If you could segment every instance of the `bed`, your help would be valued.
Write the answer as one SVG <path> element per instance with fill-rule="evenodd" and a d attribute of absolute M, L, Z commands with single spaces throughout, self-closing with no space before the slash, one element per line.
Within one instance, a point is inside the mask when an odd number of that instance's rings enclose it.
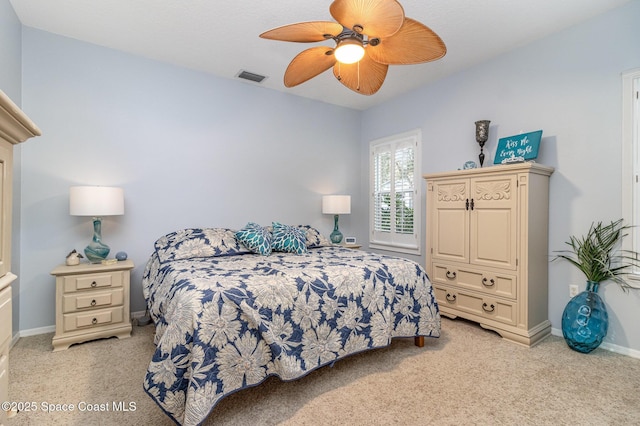
<path fill-rule="evenodd" d="M 295 250 L 277 251 L 275 237 L 271 244 L 272 251 L 266 254 L 236 231 L 222 228 L 186 229 L 159 238 L 143 272 L 143 293 L 156 328 L 155 338 L 156 350 L 149 365 L 144 382 L 144 391 L 177 423 L 187 425 L 201 424 L 225 395 L 259 384 L 272 374 L 283 380 L 297 379 L 316 369 L 358 352 L 386 346 L 396 337 L 414 337 L 418 346 L 421 339 L 440 336 L 440 316 L 432 287 L 422 267 L 410 260 L 332 245 L 316 230 L 309 226 L 296 226 L 296 235 L 304 235 Z M 274 229 L 262 228 L 265 236 L 276 235 Z"/>

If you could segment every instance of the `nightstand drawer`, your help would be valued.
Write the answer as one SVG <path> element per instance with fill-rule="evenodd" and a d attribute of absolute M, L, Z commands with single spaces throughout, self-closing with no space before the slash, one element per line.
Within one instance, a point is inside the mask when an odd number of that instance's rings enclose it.
<path fill-rule="evenodd" d="M 94 291 L 66 294 L 63 296 L 63 312 L 66 313 L 74 312 L 90 308 L 101 308 L 122 305 L 124 298 L 124 288 L 120 288 L 110 291 Z"/>
<path fill-rule="evenodd" d="M 66 314 L 63 317 L 64 331 L 68 332 L 80 329 L 88 328 L 123 322 L 124 314 L 124 309 L 122 306 L 108 309 L 104 309 L 80 313 Z"/>
<path fill-rule="evenodd" d="M 118 271 L 109 273 L 93 274 L 87 274 L 80 276 L 64 276 L 64 292 L 66 293 L 89 289 L 115 287 L 122 287 L 123 273 Z"/>
<path fill-rule="evenodd" d="M 0 345 L 2 345 L 6 340 L 10 340 L 12 336 L 12 329 L 11 324 L 12 315 L 11 296 L 11 287 L 9 286 L 0 292 L 0 324 L 4 325 L 0 329 Z"/>

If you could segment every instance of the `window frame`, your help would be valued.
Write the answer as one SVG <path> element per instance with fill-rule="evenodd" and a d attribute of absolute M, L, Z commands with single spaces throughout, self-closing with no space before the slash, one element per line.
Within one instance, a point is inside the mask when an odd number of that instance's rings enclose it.
<path fill-rule="evenodd" d="M 622 249 L 640 252 L 640 67 L 623 73 L 622 78 L 622 196 L 622 213 L 624 224 L 632 227 L 627 238 L 622 240 Z M 636 286 L 640 286 L 640 268 L 636 268 L 629 277 Z"/>
<path fill-rule="evenodd" d="M 417 129 L 371 141 L 369 145 L 369 233 L 370 236 L 369 248 L 385 250 L 415 255 L 421 255 L 422 244 L 421 231 L 422 215 L 421 217 L 422 205 L 420 194 L 421 184 L 422 143 L 421 130 Z M 395 158 L 395 153 L 398 147 L 406 146 L 407 142 L 413 145 L 413 232 L 409 234 L 395 233 L 395 221 L 396 207 L 392 204 L 391 210 L 391 218 L 392 230 L 387 234 L 388 238 L 382 238 L 381 232 L 375 230 L 375 209 L 376 203 L 375 172 L 375 163 L 376 157 L 381 150 L 387 148 L 391 149 L 391 158 Z M 390 182 L 390 199 L 395 200 L 396 195 L 395 182 Z M 405 190 L 396 192 L 407 192 Z"/>

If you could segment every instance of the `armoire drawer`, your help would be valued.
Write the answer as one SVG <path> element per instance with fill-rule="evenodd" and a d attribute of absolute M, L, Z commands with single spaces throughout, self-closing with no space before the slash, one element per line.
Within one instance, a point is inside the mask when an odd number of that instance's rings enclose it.
<path fill-rule="evenodd" d="M 471 291 L 442 286 L 434 285 L 438 303 L 441 307 L 456 310 L 461 312 L 460 316 L 465 317 L 464 313 L 468 313 L 474 315 L 493 320 L 510 325 L 516 325 L 517 319 L 517 305 L 515 301 L 507 300 L 493 297 Z"/>
<path fill-rule="evenodd" d="M 444 263 L 434 262 L 432 268 L 433 273 L 432 282 L 448 285 L 454 285 L 486 294 L 508 298 L 516 300 L 517 295 L 517 279 L 515 275 L 506 274 L 501 272 L 481 270 L 477 269 L 456 266 Z"/>
<path fill-rule="evenodd" d="M 11 323 L 12 317 L 11 294 L 11 286 L 8 286 L 1 291 L 0 292 L 0 345 L 6 341 L 11 339 L 12 335 L 12 328 Z"/>
<path fill-rule="evenodd" d="M 6 354 L 0 353 L 0 402 L 4 402 L 9 400 L 8 397 L 8 389 L 9 385 L 8 380 L 8 357 Z M 0 415 L 0 421 L 2 418 Z"/>

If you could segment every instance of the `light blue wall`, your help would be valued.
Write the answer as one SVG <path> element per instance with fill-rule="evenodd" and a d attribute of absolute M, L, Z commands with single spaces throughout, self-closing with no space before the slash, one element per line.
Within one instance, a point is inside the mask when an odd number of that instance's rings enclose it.
<path fill-rule="evenodd" d="M 23 146 L 22 259 L 20 330 L 27 330 L 54 324 L 54 279 L 49 273 L 74 248 L 82 251 L 92 236 L 91 218 L 69 216 L 68 192 L 71 185 L 111 185 L 125 188 L 125 216 L 105 218 L 102 230 L 103 240 L 116 252 L 124 249 L 137 266 L 132 275 L 132 311 L 145 311 L 140 278 L 156 238 L 183 227 L 226 227 L 238 229 L 250 221 L 268 224 L 275 220 L 290 224 L 311 224 L 330 234 L 334 219 L 321 213 L 321 194 L 353 194 L 354 214 L 365 214 L 359 207 L 360 112 L 285 94 L 235 80 L 223 79 L 92 45 L 26 27 L 23 32 L 23 108 L 44 134 Z M 346 233 L 351 229 L 348 215 L 341 222 Z"/>
<path fill-rule="evenodd" d="M 490 138 L 485 148 L 488 154 L 485 164 L 492 162 L 498 139 L 525 131 L 544 129 L 538 162 L 555 167 L 550 186 L 550 252 L 563 249 L 569 235 L 585 233 L 592 221 L 609 221 L 621 218 L 621 110 L 621 73 L 640 66 L 640 25 L 636 22 L 640 14 L 640 0 L 629 4 L 586 23 L 547 38 L 369 110 L 363 114 L 361 166 L 366 170 L 368 141 L 415 128 L 421 128 L 423 137 L 423 173 L 456 170 L 467 160 L 476 160 L 480 149 L 474 138 L 474 121 L 482 119 L 491 119 Z M 606 342 L 640 352 L 640 292 L 625 294 L 614 284 L 609 283 L 600 291 L 609 308 L 610 327 Z M 584 278 L 567 263 L 550 263 L 549 296 L 549 313 L 553 328 L 560 329 L 562 311 L 569 299 L 569 284 L 580 284 L 584 290 Z M 368 192 L 363 185 L 362 197 Z M 366 185 L 366 175 L 360 182 Z M 417 260 L 424 262 L 424 255 Z"/>
<path fill-rule="evenodd" d="M 21 102 L 21 25 L 11 5 L 8 0 L 0 0 L 0 89 L 6 94 L 19 106 Z"/>
<path fill-rule="evenodd" d="M 15 103 L 19 106 L 21 105 L 21 91 L 22 87 L 21 69 L 22 55 L 21 36 L 22 26 L 8 0 L 0 0 L 0 89 Z M 12 248 L 11 271 L 19 277 L 12 284 L 13 305 L 12 316 L 12 328 L 14 334 L 19 330 L 19 318 L 20 262 L 20 229 L 21 225 L 20 204 L 21 184 L 20 177 L 21 155 L 21 145 L 16 145 L 14 149 L 13 203 L 12 222 Z"/>

